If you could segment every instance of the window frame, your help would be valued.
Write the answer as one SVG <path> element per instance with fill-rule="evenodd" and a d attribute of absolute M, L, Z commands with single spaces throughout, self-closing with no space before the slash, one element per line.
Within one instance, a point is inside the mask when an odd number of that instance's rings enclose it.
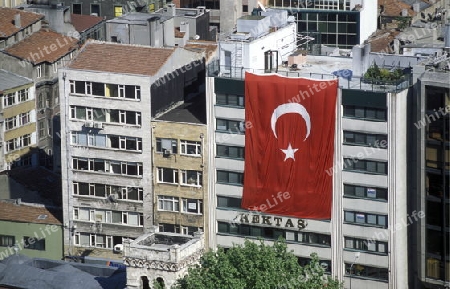
<path fill-rule="evenodd" d="M 180 212 L 180 201 L 178 197 L 161 195 L 157 195 L 158 203 L 158 211 L 175 212 Z"/>

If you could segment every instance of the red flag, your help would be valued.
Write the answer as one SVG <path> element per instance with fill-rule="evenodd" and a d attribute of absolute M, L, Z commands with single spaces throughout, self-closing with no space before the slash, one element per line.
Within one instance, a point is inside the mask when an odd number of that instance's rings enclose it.
<path fill-rule="evenodd" d="M 332 187 L 332 176 L 326 171 L 333 167 L 335 124 L 335 115 L 338 81 L 334 80 L 316 80 L 300 78 L 289 78 L 276 75 L 256 75 L 246 72 L 245 81 L 245 112 L 246 118 L 244 188 L 242 203 L 242 207 L 246 209 L 286 216 L 310 219 L 331 219 Z"/>

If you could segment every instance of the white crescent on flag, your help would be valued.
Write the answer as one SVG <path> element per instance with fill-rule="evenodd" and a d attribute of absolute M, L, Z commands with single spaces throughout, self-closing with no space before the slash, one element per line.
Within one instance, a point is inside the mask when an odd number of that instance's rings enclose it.
<path fill-rule="evenodd" d="M 297 113 L 302 116 L 306 123 L 307 132 L 304 140 L 306 140 L 310 134 L 311 126 L 310 116 L 308 112 L 305 107 L 297 103 L 286 103 L 278 106 L 274 111 L 271 118 L 271 127 L 274 134 L 275 138 L 277 138 L 276 128 L 276 124 L 278 119 L 279 118 L 285 114 L 290 113 Z"/>
<path fill-rule="evenodd" d="M 272 114 L 271 121 L 271 127 L 274 134 L 275 138 L 277 138 L 276 128 L 276 124 L 278 119 L 285 114 L 290 113 L 297 113 L 302 116 L 306 123 L 307 132 L 304 141 L 307 139 L 310 133 L 311 127 L 310 115 L 309 114 L 305 107 L 297 103 L 286 103 L 280 105 L 276 108 Z M 280 149 L 285 155 L 284 161 L 291 158 L 295 161 L 294 153 L 298 151 L 298 149 L 292 147 L 290 142 L 289 145 L 286 149 Z"/>

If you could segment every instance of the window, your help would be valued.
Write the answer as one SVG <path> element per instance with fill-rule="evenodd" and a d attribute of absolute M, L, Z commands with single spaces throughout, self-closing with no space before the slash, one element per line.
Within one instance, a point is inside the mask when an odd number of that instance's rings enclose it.
<path fill-rule="evenodd" d="M 25 237 L 27 236 L 23 237 L 24 247 L 26 249 L 37 250 L 44 251 L 45 249 L 45 239 L 38 239 L 34 237 Z"/>
<path fill-rule="evenodd" d="M 158 182 L 163 183 L 179 184 L 178 183 L 178 170 L 174 169 L 166 168 L 160 168 L 162 167 L 158 168 L 157 169 Z"/>
<path fill-rule="evenodd" d="M 73 3 L 72 6 L 72 13 L 75 14 L 82 14 L 82 4 L 77 3 Z"/>
<path fill-rule="evenodd" d="M 6 247 L 13 246 L 15 243 L 15 238 L 14 236 L 4 235 L 0 235 L 0 246 Z"/>
<path fill-rule="evenodd" d="M 27 89 L 22 90 L 18 91 L 18 102 L 24 102 L 28 100 L 29 98 L 29 90 Z"/>
<path fill-rule="evenodd" d="M 143 215 L 139 213 L 131 212 L 122 212 L 122 224 L 125 224 L 133 226 L 143 226 Z"/>
<path fill-rule="evenodd" d="M 350 197 L 363 198 L 381 200 L 386 200 L 386 202 L 388 198 L 387 189 L 385 188 L 365 187 L 361 186 L 344 184 L 344 196 Z"/>
<path fill-rule="evenodd" d="M 222 119 L 216 119 L 216 129 L 217 131 L 221 131 L 228 132 L 234 134 L 241 134 L 245 133 L 245 123 L 241 121 L 237 121 Z"/>
<path fill-rule="evenodd" d="M 143 174 L 142 163 L 126 162 L 118 162 L 100 159 L 90 159 L 74 157 L 72 160 L 74 170 L 82 170 L 102 172 L 107 173 L 114 174 L 118 174 L 132 176 L 142 176 Z"/>
<path fill-rule="evenodd" d="M 27 113 L 21 113 L 19 116 L 19 125 L 22 126 L 27 124 L 30 123 L 30 112 L 25 112 Z"/>
<path fill-rule="evenodd" d="M 38 65 L 36 68 L 36 76 L 37 78 L 41 78 L 42 76 L 42 65 Z"/>
<path fill-rule="evenodd" d="M 240 95 L 239 95 L 218 94 L 217 93 L 216 103 L 217 105 L 224 106 L 228 106 L 244 108 L 244 96 Z"/>
<path fill-rule="evenodd" d="M 178 197 L 164 196 L 158 196 L 158 210 L 166 211 L 170 211 L 179 212 L 179 201 Z"/>
<path fill-rule="evenodd" d="M 27 134 L 11 140 L 5 141 L 6 146 L 6 150 L 7 152 L 23 148 L 28 146 L 31 145 L 31 135 L 29 134 Z"/>
<path fill-rule="evenodd" d="M 305 243 L 303 240 L 307 240 L 310 244 L 309 240 L 313 241 L 328 247 L 330 246 L 330 235 L 326 235 L 318 234 L 322 237 L 318 237 L 313 240 L 314 237 L 309 238 L 309 235 L 304 235 L 307 237 L 303 237 L 303 235 L 297 232 L 284 230 L 276 228 L 253 226 L 245 224 L 232 224 L 218 221 L 218 232 L 227 234 L 250 237 L 257 238 L 262 238 L 270 240 L 276 240 L 281 236 L 286 239 L 287 242 Z"/>
<path fill-rule="evenodd" d="M 181 182 L 182 185 L 197 186 L 202 186 L 202 172 L 198 171 L 190 170 L 181 170 L 182 181 Z"/>
<path fill-rule="evenodd" d="M 387 216 L 385 215 L 380 215 L 367 213 L 363 213 L 350 211 L 344 211 L 344 221 L 348 223 L 354 223 L 372 226 L 374 226 L 386 228 L 388 227 L 387 220 Z"/>
<path fill-rule="evenodd" d="M 122 16 L 122 6 L 114 6 L 114 17 L 117 17 Z"/>
<path fill-rule="evenodd" d="M 231 184 L 238 185 L 243 185 L 243 173 L 237 172 L 225 171 L 221 170 L 217 170 L 217 183 Z"/>
<path fill-rule="evenodd" d="M 124 188 L 121 188 L 121 192 L 119 195 L 119 199 L 126 200 L 143 201 L 143 190 L 142 188 L 132 187 L 128 187 Z"/>
<path fill-rule="evenodd" d="M 387 254 L 387 250 L 388 246 L 387 242 L 386 242 L 371 240 L 360 239 L 351 237 L 346 237 L 345 236 L 344 241 L 345 248 L 368 252 L 371 252 L 383 254 Z"/>
<path fill-rule="evenodd" d="M 349 171 L 355 171 L 374 174 L 378 174 L 387 175 L 387 162 L 383 162 L 370 160 L 354 159 L 348 158 L 344 158 L 344 160 L 343 169 Z"/>
<path fill-rule="evenodd" d="M 383 149 L 387 149 L 387 135 L 379 134 L 375 134 L 361 133 L 349 131 L 344 131 L 344 139 L 343 143 L 346 144 L 368 146 L 370 146 Z"/>
<path fill-rule="evenodd" d="M 169 232 L 176 233 L 176 229 L 174 224 L 168 224 L 160 223 L 159 226 L 159 232 Z"/>
<path fill-rule="evenodd" d="M 298 242 L 303 243 L 313 244 L 331 247 L 331 237 L 332 236 L 323 234 L 308 232 L 299 232 L 298 235 Z"/>
<path fill-rule="evenodd" d="M 344 117 L 356 118 L 369 120 L 376 121 L 386 121 L 387 119 L 387 110 L 385 109 L 381 109 L 365 107 L 353 106 L 344 106 Z"/>
<path fill-rule="evenodd" d="M 182 140 L 180 142 L 181 151 L 180 153 L 185 155 L 200 156 L 201 154 L 201 143 L 196 141 L 192 141 Z"/>
<path fill-rule="evenodd" d="M 357 276 L 360 278 L 364 278 L 371 279 L 388 281 L 388 275 L 389 277 L 388 269 L 386 268 L 380 268 L 363 265 L 359 264 L 355 264 L 345 263 L 345 271 L 347 276 L 350 275 Z"/>
<path fill-rule="evenodd" d="M 56 62 L 52 64 L 53 72 L 56 73 L 57 73 L 58 69 L 58 63 Z"/>
<path fill-rule="evenodd" d="M 16 102 L 15 93 L 12 93 L 4 95 L 3 100 L 3 107 L 7 107 L 15 104 L 18 102 Z"/>
<path fill-rule="evenodd" d="M 44 108 L 45 101 L 44 100 L 44 95 L 41 91 L 41 93 L 39 93 L 38 100 L 38 108 Z"/>
<path fill-rule="evenodd" d="M 96 16 L 100 16 L 100 5 L 98 4 L 91 4 L 91 14 L 95 14 Z"/>
<path fill-rule="evenodd" d="M 165 150 L 171 152 L 169 153 L 176 154 L 177 152 L 177 141 L 176 139 L 156 138 L 156 152 L 163 153 Z"/>
<path fill-rule="evenodd" d="M 223 208 L 241 208 L 241 201 L 243 201 L 239 198 L 236 198 L 219 196 L 217 198 L 217 206 Z"/>
<path fill-rule="evenodd" d="M 237 159 L 244 159 L 244 155 L 245 149 L 244 147 L 232 146 L 221 145 L 217 145 L 217 157 L 221 157 Z"/>
<path fill-rule="evenodd" d="M 182 212 L 188 213 L 199 214 L 203 214 L 203 201 L 198 199 L 182 199 Z"/>
<path fill-rule="evenodd" d="M 97 108 L 91 108 L 79 106 L 71 106 L 70 111 L 70 117 L 74 119 L 87 120 L 106 121 L 108 115 L 111 123 L 115 123 L 135 125 L 141 125 L 141 113 L 139 112 L 119 110 L 108 110 Z"/>
<path fill-rule="evenodd" d="M 16 117 L 13 117 L 5 119 L 5 130 L 9 130 L 13 129 L 17 127 Z"/>

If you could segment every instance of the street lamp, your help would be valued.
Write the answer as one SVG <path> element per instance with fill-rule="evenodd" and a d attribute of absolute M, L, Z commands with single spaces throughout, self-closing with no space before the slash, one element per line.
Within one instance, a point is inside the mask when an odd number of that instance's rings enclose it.
<path fill-rule="evenodd" d="M 352 288 L 351 284 L 353 283 L 351 283 L 352 279 L 352 269 L 357 259 L 359 259 L 360 255 L 360 252 L 356 252 L 355 255 L 354 260 L 351 265 L 350 268 L 350 289 Z"/>

